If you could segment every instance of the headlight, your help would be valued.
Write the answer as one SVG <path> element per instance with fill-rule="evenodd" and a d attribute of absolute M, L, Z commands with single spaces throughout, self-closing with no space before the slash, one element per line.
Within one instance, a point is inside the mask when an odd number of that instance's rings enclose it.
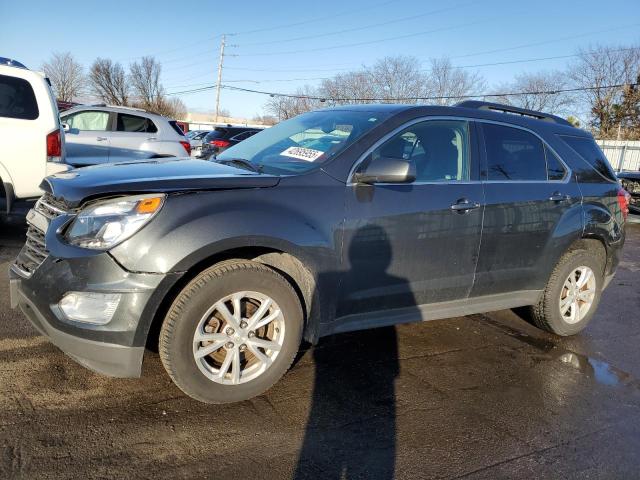
<path fill-rule="evenodd" d="M 161 208 L 164 201 L 165 195 L 153 194 L 118 198 L 94 204 L 82 210 L 74 220 L 67 231 L 66 236 L 67 241 L 71 244 L 90 249 L 107 249 L 130 237 L 147 224 Z"/>

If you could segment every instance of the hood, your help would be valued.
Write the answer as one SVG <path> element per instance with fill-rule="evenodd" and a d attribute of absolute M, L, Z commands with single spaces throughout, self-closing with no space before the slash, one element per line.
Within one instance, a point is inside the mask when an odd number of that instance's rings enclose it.
<path fill-rule="evenodd" d="M 617 177 L 623 179 L 629 179 L 640 180 L 640 171 L 636 172 L 632 171 L 622 171 L 624 172 L 619 172 L 617 173 Z"/>
<path fill-rule="evenodd" d="M 250 172 L 246 170 L 209 161 L 197 160 L 158 159 L 146 161 L 110 164 L 81 168 L 46 177 L 41 186 L 43 190 L 50 193 L 71 207 L 76 207 L 85 199 L 115 194 L 130 193 L 196 191 L 224 189 L 272 187 L 278 184 L 280 177 Z"/>

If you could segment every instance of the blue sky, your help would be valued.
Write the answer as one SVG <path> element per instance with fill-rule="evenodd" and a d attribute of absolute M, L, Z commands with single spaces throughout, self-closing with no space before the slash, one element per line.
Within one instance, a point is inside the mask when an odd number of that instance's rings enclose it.
<path fill-rule="evenodd" d="M 69 51 L 87 67 L 98 56 L 109 57 L 126 65 L 144 55 L 154 55 L 163 63 L 163 83 L 169 93 L 215 84 L 221 33 L 237 33 L 229 36 L 223 83 L 260 90 L 290 92 L 303 85 L 319 83 L 317 79 L 366 64 L 387 55 L 412 55 L 425 67 L 429 58 L 448 56 L 455 65 L 463 66 L 574 54 L 577 48 L 599 43 L 614 45 L 640 42 L 640 4 L 638 0 L 579 1 L 453 0 L 447 1 L 391 0 L 259 1 L 245 0 L 234 2 L 157 0 L 152 2 L 114 0 L 107 2 L 67 0 L 63 2 L 29 0 L 22 9 L 19 3 L 0 0 L 0 55 L 15 58 L 36 70 L 55 51 Z M 505 83 L 521 72 L 562 68 L 570 59 L 550 60 L 475 68 L 492 84 Z M 221 106 L 235 115 L 249 117 L 262 112 L 267 96 L 222 90 Z M 213 110 L 215 91 L 180 95 L 191 110 Z"/>

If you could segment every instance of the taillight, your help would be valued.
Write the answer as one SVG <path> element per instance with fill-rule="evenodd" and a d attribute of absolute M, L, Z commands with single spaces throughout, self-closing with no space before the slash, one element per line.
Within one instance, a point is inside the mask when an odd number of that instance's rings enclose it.
<path fill-rule="evenodd" d="M 624 219 L 626 220 L 628 216 L 629 212 L 629 206 L 631 195 L 627 191 L 622 188 L 618 189 L 617 197 L 620 208 Z"/>
<path fill-rule="evenodd" d="M 212 140 L 208 143 L 216 147 L 222 148 L 227 147 L 230 145 L 230 142 L 225 140 Z"/>
<path fill-rule="evenodd" d="M 191 146 L 189 142 L 187 141 L 180 141 L 180 143 L 184 148 L 188 156 L 189 155 L 191 154 Z"/>
<path fill-rule="evenodd" d="M 59 129 L 56 130 L 48 134 L 46 138 L 47 154 L 47 161 L 54 162 L 60 162 L 62 155 L 62 148 L 61 133 Z"/>

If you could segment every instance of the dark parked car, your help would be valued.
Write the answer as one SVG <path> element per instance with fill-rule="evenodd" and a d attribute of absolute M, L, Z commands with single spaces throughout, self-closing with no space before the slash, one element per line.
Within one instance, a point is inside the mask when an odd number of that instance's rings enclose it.
<path fill-rule="evenodd" d="M 623 187 L 630 195 L 629 204 L 629 209 L 634 213 L 640 214 L 640 172 L 634 172 L 627 171 L 623 172 L 619 172 L 617 176 L 620 180 Z"/>
<path fill-rule="evenodd" d="M 206 135 L 202 141 L 201 152 L 197 157 L 201 159 L 210 159 L 228 148 L 241 142 L 261 131 L 261 129 L 245 127 L 235 127 L 230 126 L 226 127 L 217 127 Z"/>
<path fill-rule="evenodd" d="M 83 365 L 113 376 L 140 376 L 145 346 L 159 342 L 160 357 L 170 377 L 186 394 L 205 402 L 228 402 L 251 398 L 272 386 L 289 368 L 303 338 L 312 343 L 332 333 L 527 306 L 534 324 L 559 336 L 579 333 L 594 316 L 602 292 L 615 274 L 623 244 L 627 197 L 591 135 L 557 117 L 488 103 L 466 102 L 456 107 L 392 105 L 360 105 L 307 113 L 276 125 L 219 154 L 215 162 L 156 160 L 141 163 L 97 166 L 48 177 L 42 186 L 46 193 L 29 215 L 28 241 L 10 269 L 11 297 L 41 333 Z"/>

